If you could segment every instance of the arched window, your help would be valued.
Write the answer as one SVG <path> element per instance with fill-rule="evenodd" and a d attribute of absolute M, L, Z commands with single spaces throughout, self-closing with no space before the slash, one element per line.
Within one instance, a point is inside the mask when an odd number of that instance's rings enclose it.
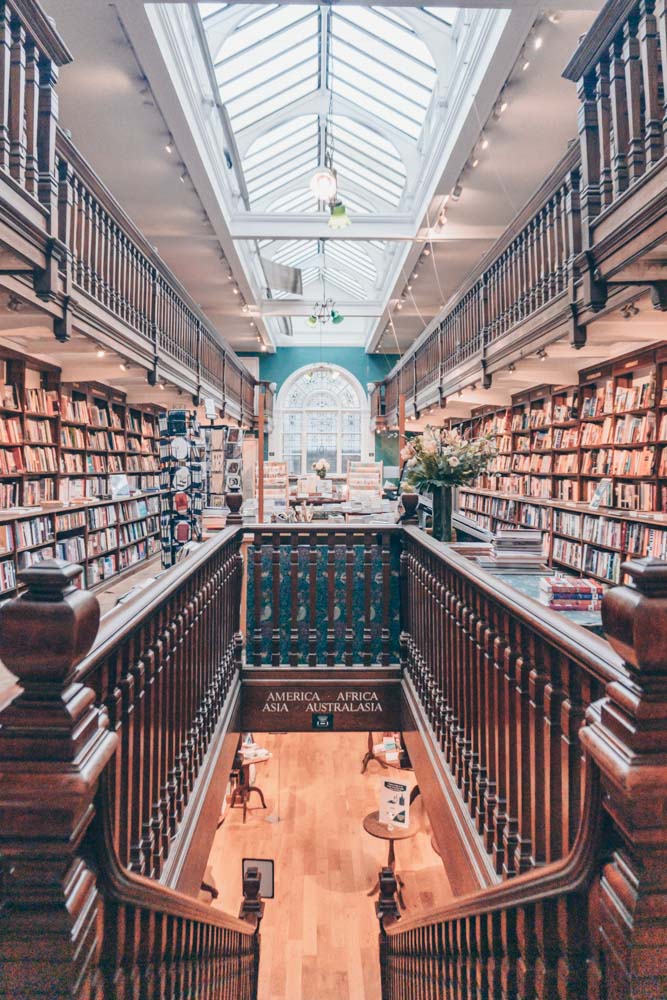
<path fill-rule="evenodd" d="M 329 462 L 331 473 L 345 474 L 349 460 L 357 461 L 368 458 L 368 407 L 366 397 L 359 383 L 343 369 L 330 365 L 322 364 L 301 369 L 282 386 L 276 401 L 276 418 L 278 438 L 275 456 L 287 462 L 289 475 L 303 475 L 311 472 L 313 463 L 322 457 Z"/>

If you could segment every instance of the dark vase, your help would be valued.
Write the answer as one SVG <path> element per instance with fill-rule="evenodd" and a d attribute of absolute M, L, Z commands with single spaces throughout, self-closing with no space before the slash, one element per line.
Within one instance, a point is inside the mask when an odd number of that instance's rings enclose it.
<path fill-rule="evenodd" d="M 442 542 L 452 542 L 452 486 L 441 486 L 432 490 L 432 503 L 433 507 L 432 522 L 432 537 Z"/>

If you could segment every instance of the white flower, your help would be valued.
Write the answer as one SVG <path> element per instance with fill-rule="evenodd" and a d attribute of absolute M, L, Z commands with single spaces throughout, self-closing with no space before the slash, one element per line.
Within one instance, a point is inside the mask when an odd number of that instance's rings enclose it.
<path fill-rule="evenodd" d="M 460 465 L 460 460 L 456 456 L 452 455 L 448 459 L 448 463 L 450 467 L 455 468 Z"/>
<path fill-rule="evenodd" d="M 424 441 L 422 445 L 422 453 L 426 455 L 436 455 L 438 450 L 437 443 L 434 439 L 430 438 Z"/>
<path fill-rule="evenodd" d="M 401 460 L 406 461 L 411 458 L 415 455 L 415 450 L 412 443 L 408 442 L 403 448 L 400 453 Z"/>
<path fill-rule="evenodd" d="M 412 458 L 408 459 L 406 464 L 408 468 L 413 468 L 418 464 L 418 460 L 414 455 Z"/>

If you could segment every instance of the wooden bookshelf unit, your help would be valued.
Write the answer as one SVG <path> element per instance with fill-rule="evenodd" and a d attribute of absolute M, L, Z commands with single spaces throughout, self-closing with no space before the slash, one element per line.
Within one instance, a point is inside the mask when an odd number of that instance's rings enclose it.
<path fill-rule="evenodd" d="M 467 436 L 492 435 L 498 452 L 487 473 L 459 493 L 460 511 L 490 531 L 512 526 L 541 528 L 545 533 L 545 555 L 550 562 L 610 583 L 621 581 L 621 564 L 626 558 L 650 555 L 667 559 L 667 343 L 623 356 L 607 364 L 581 370 L 577 386 L 540 386 L 513 396 L 509 406 L 477 409 L 468 420 L 455 424 Z M 595 509 L 590 506 L 597 489 L 599 504 Z"/>

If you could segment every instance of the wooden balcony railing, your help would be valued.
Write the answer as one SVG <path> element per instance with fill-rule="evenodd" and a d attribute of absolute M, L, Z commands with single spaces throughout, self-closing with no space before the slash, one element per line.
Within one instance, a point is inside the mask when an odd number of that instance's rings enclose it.
<path fill-rule="evenodd" d="M 666 0 L 638 0 L 634 4 L 623 0 L 609 0 L 585 36 L 564 73 L 566 77 L 576 82 L 580 101 L 579 132 L 581 151 L 581 205 L 586 228 L 594 226 L 596 218 L 624 197 L 625 192 L 646 181 L 664 165 L 666 150 L 663 123 L 667 101 L 664 84 L 667 77 Z M 587 247 L 595 237 L 592 229 Z"/>
<path fill-rule="evenodd" d="M 211 755 L 218 755 L 229 706 L 239 694 L 241 569 L 239 530 L 229 528 L 129 606 L 113 613 L 98 631 L 99 607 L 95 597 L 74 587 L 80 568 L 52 560 L 23 572 L 27 593 L 1 607 L 2 660 L 18 677 L 24 692 L 3 712 L 0 730 L 0 848 L 4 905 L 0 919 L 0 995 L 18 999 L 44 995 L 51 997 L 129 996 L 137 987 L 146 998 L 186 996 L 255 1000 L 259 948 L 254 927 L 219 913 L 154 881 L 184 863 L 189 842 L 183 823 L 191 798 L 200 816 L 210 785 Z"/>
<path fill-rule="evenodd" d="M 454 391 L 456 371 L 472 362 L 478 367 L 492 355 L 496 344 L 519 326 L 562 300 L 563 315 L 571 318 L 566 292 L 577 280 L 576 262 L 581 250 L 581 240 L 578 195 L 579 175 L 579 151 L 573 145 L 561 162 L 481 263 L 479 267 L 423 336 L 404 356 L 385 382 L 386 414 L 395 420 L 399 393 L 418 409 L 421 395 L 433 389 L 447 387 Z"/>
<path fill-rule="evenodd" d="M 655 998 L 664 995 L 667 973 L 664 921 L 652 916 L 667 886 L 664 864 L 664 813 L 661 806 L 667 786 L 667 564 L 651 559 L 625 565 L 633 584 L 611 590 L 603 602 L 603 620 L 613 651 L 601 640 L 564 626 L 561 618 L 525 600 L 457 553 L 429 540 L 415 529 L 407 529 L 402 562 L 403 637 L 407 652 L 406 670 L 461 797 L 505 882 L 454 901 L 444 910 L 408 920 L 383 920 L 380 943 L 383 1000 L 480 997 L 527 998 Z"/>
<path fill-rule="evenodd" d="M 399 529 L 392 526 L 314 524 L 255 528 L 248 554 L 248 616 L 247 621 L 248 663 L 257 666 L 388 666 L 397 664 L 399 645 Z"/>
<path fill-rule="evenodd" d="M 117 343 L 119 351 L 132 355 L 150 371 L 158 369 L 194 394 L 218 395 L 230 415 L 252 421 L 255 380 L 171 272 L 57 124 L 57 69 L 72 58 L 36 0 L 0 0 L 0 180 L 3 184 L 3 209 L 0 220 L 0 237 L 7 248 L 9 272 L 14 256 L 17 273 L 25 275 L 27 261 L 32 266 L 34 291 L 41 298 L 62 309 L 54 324 L 56 338 L 68 340 L 74 322 L 93 333 L 103 328 Z"/>

